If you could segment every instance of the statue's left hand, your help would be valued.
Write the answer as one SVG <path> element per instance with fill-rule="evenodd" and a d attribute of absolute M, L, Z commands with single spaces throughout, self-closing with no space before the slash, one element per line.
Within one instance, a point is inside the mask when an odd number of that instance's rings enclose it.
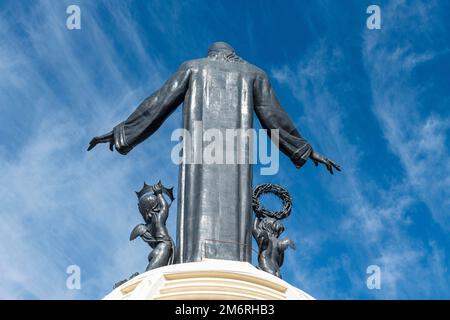
<path fill-rule="evenodd" d="M 337 171 L 341 171 L 341 167 L 336 163 L 333 160 L 329 159 L 314 151 L 310 154 L 310 159 L 312 159 L 315 165 L 318 166 L 319 163 L 321 163 L 325 165 L 328 171 L 332 174 L 334 174 L 333 169 L 333 168 L 337 170 Z"/>
<path fill-rule="evenodd" d="M 112 152 L 114 149 L 114 136 L 112 131 L 108 133 L 103 135 L 94 137 L 90 142 L 87 151 L 89 151 L 94 148 L 97 144 L 102 143 L 109 143 L 109 147 Z"/>

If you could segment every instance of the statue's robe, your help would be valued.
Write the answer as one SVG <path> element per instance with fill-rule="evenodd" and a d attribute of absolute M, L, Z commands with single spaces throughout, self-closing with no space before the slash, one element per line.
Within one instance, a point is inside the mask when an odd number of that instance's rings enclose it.
<path fill-rule="evenodd" d="M 217 129 L 253 129 L 253 111 L 264 129 L 279 129 L 279 148 L 298 167 L 303 165 L 312 151 L 311 146 L 299 133 L 277 99 L 266 74 L 258 68 L 232 54 L 211 54 L 205 58 L 185 62 L 179 69 L 159 90 L 143 101 L 135 111 L 123 122 L 114 128 L 115 149 L 122 154 L 126 154 L 135 146 L 153 134 L 176 108 L 183 102 L 183 127 L 193 133 L 194 121 L 202 121 L 202 131 L 212 128 Z M 195 164 L 181 163 L 180 168 L 178 199 L 178 216 L 176 262 L 187 262 L 200 261 L 204 258 L 224 259 L 242 261 L 251 261 L 251 232 L 252 166 L 248 160 L 246 164 Z M 249 153 L 246 146 L 242 152 Z M 244 148 L 237 143 L 235 148 Z M 203 150 L 194 149 L 197 154 Z"/>

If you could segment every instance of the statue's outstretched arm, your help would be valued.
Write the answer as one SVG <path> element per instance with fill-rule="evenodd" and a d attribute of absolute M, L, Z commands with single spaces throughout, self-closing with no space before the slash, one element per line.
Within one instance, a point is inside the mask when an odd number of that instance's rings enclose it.
<path fill-rule="evenodd" d="M 183 101 L 188 88 L 190 73 L 190 69 L 184 63 L 173 76 L 158 90 L 149 97 L 145 99 L 127 119 L 118 125 L 110 132 L 105 135 L 93 138 L 90 143 L 88 150 L 93 149 L 97 143 L 110 143 L 110 149 L 114 147 L 120 153 L 125 155 L 135 146 L 153 134 L 162 124 L 166 119 Z"/>
<path fill-rule="evenodd" d="M 279 129 L 279 141 L 273 142 L 278 143 L 280 150 L 288 156 L 298 169 L 310 158 L 311 158 L 317 166 L 320 163 L 324 164 L 329 171 L 333 174 L 333 168 L 339 171 L 341 168 L 333 161 L 325 157 L 314 151 L 309 143 L 303 138 L 278 100 L 267 76 L 265 73 L 261 73 L 256 76 L 254 83 L 254 104 L 255 112 L 263 128 L 267 129 L 270 137 L 274 140 L 274 138 L 271 134 L 271 129 Z"/>
<path fill-rule="evenodd" d="M 307 160 L 312 151 L 312 147 L 301 135 L 294 125 L 286 112 L 279 102 L 265 72 L 257 75 L 254 84 L 254 102 L 255 112 L 263 128 L 268 130 L 268 134 L 274 139 L 271 135 L 271 129 L 279 129 L 279 139 L 278 143 L 281 151 L 286 154 L 297 167 L 301 167 Z"/>

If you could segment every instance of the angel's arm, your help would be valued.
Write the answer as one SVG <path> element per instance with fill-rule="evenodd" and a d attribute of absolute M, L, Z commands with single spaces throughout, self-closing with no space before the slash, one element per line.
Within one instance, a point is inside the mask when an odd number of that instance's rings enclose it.
<path fill-rule="evenodd" d="M 290 247 L 295 250 L 296 249 L 296 245 L 295 245 L 294 241 L 293 241 L 289 239 L 284 239 L 279 242 L 279 248 L 283 251 Z"/>

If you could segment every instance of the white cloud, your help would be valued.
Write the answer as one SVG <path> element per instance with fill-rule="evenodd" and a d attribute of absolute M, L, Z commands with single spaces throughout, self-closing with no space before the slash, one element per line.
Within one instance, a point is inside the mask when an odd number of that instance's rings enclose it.
<path fill-rule="evenodd" d="M 352 254 L 356 256 L 350 265 L 345 254 L 333 259 L 328 268 L 318 270 L 310 260 L 304 261 L 302 270 L 290 264 L 301 288 L 310 288 L 320 296 L 343 298 L 342 293 L 333 290 L 338 272 L 344 267 L 352 287 L 351 296 L 357 296 L 365 291 L 365 276 L 357 267 L 378 263 L 382 266 L 384 289 L 378 293 L 374 293 L 374 297 L 391 298 L 425 297 L 436 295 L 427 282 L 448 282 L 443 271 L 432 275 L 426 272 L 430 268 L 445 269 L 445 259 L 432 259 L 436 252 L 443 251 L 436 242 L 433 250 L 426 249 L 424 244 L 405 231 L 405 227 L 411 223 L 411 218 L 406 213 L 411 206 L 417 203 L 417 196 L 427 204 L 437 222 L 445 227 L 448 216 L 448 179 L 439 177 L 449 177 L 448 151 L 445 145 L 445 133 L 448 128 L 448 120 L 432 114 L 421 123 L 416 98 L 410 87 L 400 76 L 413 69 L 416 65 L 433 59 L 434 53 L 412 53 L 412 49 L 399 50 L 394 48 L 392 53 L 379 54 L 380 48 L 388 50 L 386 46 L 369 42 L 364 53 L 369 72 L 372 76 L 373 109 L 392 150 L 398 157 L 407 174 L 404 179 L 398 177 L 385 186 L 367 178 L 360 161 L 360 150 L 350 142 L 348 130 L 344 130 L 344 123 L 349 120 L 345 103 L 327 79 L 340 77 L 347 72 L 347 62 L 339 48 L 334 48 L 324 40 L 319 40 L 300 60 L 296 67 L 283 66 L 272 71 L 273 77 L 283 85 L 287 85 L 303 107 L 297 126 L 311 133 L 316 150 L 325 152 L 343 165 L 344 171 L 337 177 L 325 177 L 320 179 L 323 187 L 340 203 L 344 205 L 344 213 L 333 217 L 339 228 L 325 231 L 326 236 L 313 237 L 314 246 L 304 243 L 300 246 L 304 251 L 295 259 L 305 259 L 309 256 L 317 256 L 317 248 L 325 245 L 333 238 L 352 250 Z M 440 287 L 438 292 L 447 292 L 447 288 Z M 414 278 L 428 279 L 418 283 Z M 386 82 L 398 78 L 397 82 Z M 383 88 L 378 87 L 380 83 L 384 84 Z M 300 237 L 308 236 L 303 233 Z M 394 64 L 397 63 L 401 71 Z"/>
<path fill-rule="evenodd" d="M 65 5 L 50 0 L 32 4 L 28 14 L 20 17 L 8 15 L 8 7 L 1 12 L 0 75 L 0 103 L 10 117 L 1 119 L 3 139 L 8 142 L 0 151 L 0 161 L 2 165 L 2 180 L 0 194 L 2 224 L 0 228 L 0 298 L 100 298 L 110 290 L 114 282 L 135 272 L 144 270 L 149 249 L 142 243 L 128 241 L 129 232 L 141 219 L 136 207 L 134 191 L 139 189 L 143 181 L 152 182 L 160 178 L 173 185 L 177 175 L 176 167 L 168 165 L 159 170 L 160 160 L 170 161 L 170 135 L 165 138 L 166 143 L 154 139 L 152 145 L 142 146 L 127 157 L 107 151 L 107 146 L 99 146 L 88 154 L 85 150 L 91 137 L 109 130 L 158 86 L 166 75 L 163 67 L 157 64 L 136 35 L 135 26 L 124 17 L 124 13 L 112 13 L 114 23 L 124 28 L 113 39 L 127 43 L 138 61 L 148 72 L 146 82 L 132 89 L 133 76 L 122 63 L 113 45 L 111 35 L 96 22 L 100 20 L 95 5 L 86 3 L 82 7 L 83 28 L 78 31 L 68 31 L 65 27 Z M 74 263 L 81 267 L 81 291 L 66 290 L 66 267 Z M 142 150 L 156 145 L 168 155 L 149 156 Z M 171 221 L 176 215 L 176 208 L 172 208 Z M 176 122 L 171 120 L 168 126 L 174 126 Z M 16 32 L 24 32 L 20 37 Z"/>
<path fill-rule="evenodd" d="M 99 298 L 120 278 L 145 268 L 147 249 L 142 243 L 128 243 L 128 232 L 140 218 L 136 209 L 133 191 L 139 188 L 143 180 L 152 181 L 166 177 L 173 186 L 177 178 L 176 167 L 160 166 L 161 161 L 171 161 L 166 140 L 154 138 L 125 158 L 100 146 L 90 153 L 84 151 L 91 136 L 108 130 L 126 115 L 166 77 L 166 71 L 162 64 L 146 51 L 148 47 L 126 5 L 104 13 L 113 20 L 114 32 L 102 25 L 95 4 L 84 2 L 82 8 L 83 30 L 71 32 L 65 28 L 65 5 L 50 0 L 31 5 L 30 13 L 19 18 L 10 14 L 19 8 L 6 6 L 0 14 L 0 109 L 9 116 L 0 118 L 0 131 L 6 144 L 0 148 L 2 179 L 0 187 L 0 214 L 2 218 L 0 229 L 0 298 Z M 366 39 L 364 52 L 367 66 L 372 72 L 373 108 L 391 149 L 398 157 L 407 174 L 405 181 L 393 181 L 387 188 L 362 178 L 361 150 L 351 143 L 344 129 L 346 111 L 327 81 L 330 75 L 338 75 L 346 69 L 343 53 L 330 47 L 326 41 L 319 41 L 294 69 L 287 66 L 274 70 L 273 75 L 279 82 L 289 86 L 295 96 L 304 106 L 299 128 L 307 128 L 314 138 L 315 146 L 343 164 L 345 172 L 335 177 L 321 175 L 316 180 L 347 210 L 336 214 L 336 229 L 323 231 L 308 230 L 297 239 L 300 254 L 308 260 L 304 265 L 309 268 L 295 274 L 302 287 L 310 288 L 320 296 L 345 298 L 336 288 L 340 270 L 346 270 L 356 296 L 365 284 L 365 268 L 355 269 L 362 264 L 378 263 L 385 267 L 383 297 L 407 297 L 411 291 L 423 290 L 423 297 L 448 290 L 446 255 L 439 242 L 415 244 L 415 239 L 404 233 L 402 227 L 411 222 L 404 212 L 416 201 L 416 194 L 427 204 L 436 220 L 445 225 L 450 180 L 446 136 L 450 120 L 431 113 L 424 119 L 416 112 L 417 98 L 424 88 L 409 88 L 405 81 L 389 82 L 440 55 L 430 49 L 418 52 L 406 44 L 392 48 L 370 35 Z M 332 236 L 347 246 L 350 253 L 329 260 L 329 265 L 316 269 L 312 261 Z M 137 88 L 132 84 L 136 81 L 117 51 L 113 41 L 122 41 L 137 64 L 144 67 L 149 78 Z M 393 2 L 396 10 L 419 22 L 416 28 L 426 32 L 431 4 L 420 4 L 416 10 L 402 10 L 403 2 Z M 82 291 L 69 291 L 65 289 L 66 267 L 70 264 L 80 264 L 82 272 Z M 160 28 L 170 24 L 162 21 L 156 9 L 151 17 Z M 290 270 L 298 271 L 297 263 L 289 253 L 287 263 Z M 169 225 L 174 225 L 176 208 L 172 208 Z M 166 32 L 175 39 L 179 31 L 174 28 Z M 188 40 L 173 43 L 183 50 Z M 204 44 L 204 33 L 192 41 Z M 176 23 L 179 12 L 175 12 L 172 22 Z M 413 279 L 428 279 L 419 283 Z M 170 120 L 169 127 L 177 123 Z"/>
<path fill-rule="evenodd" d="M 428 112 L 418 111 L 424 108 L 420 102 L 422 97 L 429 93 L 431 89 L 418 81 L 413 72 L 416 68 L 440 55 L 442 52 L 434 52 L 431 48 L 421 49 L 422 45 L 414 47 L 415 42 L 411 34 L 416 35 L 416 40 L 431 32 L 430 28 L 439 28 L 438 19 L 431 24 L 412 30 L 410 20 L 411 15 L 429 20 L 438 6 L 435 2 L 430 2 L 425 5 L 416 3 L 412 5 L 397 1 L 384 9 L 385 21 L 392 21 L 386 27 L 385 33 L 366 33 L 364 40 L 364 57 L 371 83 L 373 102 L 373 110 L 393 153 L 397 155 L 407 175 L 407 181 L 416 191 L 421 200 L 425 202 L 431 211 L 435 220 L 444 228 L 450 228 L 450 213 L 449 209 L 450 189 L 449 179 L 443 178 L 450 176 L 450 164 L 448 160 L 450 153 L 446 142 L 448 129 L 450 128 L 450 118 Z M 404 33 L 409 33 L 408 38 L 396 41 L 393 47 L 389 32 Z M 410 14 L 399 14 L 399 12 L 407 12 Z"/>

